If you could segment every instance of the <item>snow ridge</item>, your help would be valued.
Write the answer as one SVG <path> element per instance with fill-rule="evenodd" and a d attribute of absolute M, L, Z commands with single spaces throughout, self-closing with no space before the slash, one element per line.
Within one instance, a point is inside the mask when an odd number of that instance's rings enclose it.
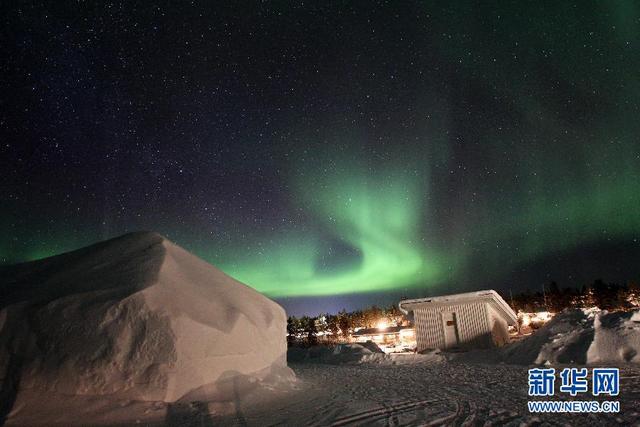
<path fill-rule="evenodd" d="M 238 391 L 234 384 L 251 384 L 276 372 L 286 371 L 286 315 L 281 306 L 154 232 L 141 232 L 127 235 L 59 256 L 3 268 L 0 272 L 0 391 L 16 401 L 14 407 L 26 411 L 32 410 L 30 396 L 37 394 L 62 394 L 69 397 L 106 396 L 115 399 L 174 402 L 184 398 L 194 399 L 225 400 Z"/>

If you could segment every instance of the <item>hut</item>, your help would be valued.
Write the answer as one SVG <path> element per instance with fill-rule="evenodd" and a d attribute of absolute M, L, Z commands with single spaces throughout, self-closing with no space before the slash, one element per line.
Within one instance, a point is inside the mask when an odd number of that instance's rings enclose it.
<path fill-rule="evenodd" d="M 418 352 L 429 349 L 457 349 L 486 348 L 503 345 L 509 342 L 508 326 L 517 326 L 517 318 L 514 312 L 498 293 L 492 290 L 482 291 L 435 297 L 405 300 L 399 302 L 399 309 L 413 319 Z"/>

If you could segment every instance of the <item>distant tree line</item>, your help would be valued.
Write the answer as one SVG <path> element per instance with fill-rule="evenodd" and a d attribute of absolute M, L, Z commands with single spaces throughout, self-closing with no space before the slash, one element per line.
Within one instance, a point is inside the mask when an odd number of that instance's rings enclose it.
<path fill-rule="evenodd" d="M 628 309 L 639 306 L 640 289 L 637 283 L 632 282 L 622 285 L 615 283 L 606 283 L 599 279 L 579 289 L 570 287 L 561 289 L 554 280 L 544 285 L 536 292 L 530 291 L 511 296 L 502 293 L 503 298 L 510 304 L 515 311 L 532 312 L 542 311 L 559 312 L 567 308 L 591 307 L 595 306 L 604 310 L 617 310 Z"/>
<path fill-rule="evenodd" d="M 548 311 L 556 313 L 568 308 L 595 307 L 606 310 L 622 310 L 640 307 L 640 286 L 634 282 L 623 285 L 597 280 L 579 289 L 569 287 L 561 289 L 554 280 L 540 287 L 540 290 L 535 292 L 529 291 L 513 295 L 501 293 L 502 297 L 516 311 L 531 312 Z M 349 341 L 353 332 L 360 328 L 374 328 L 381 321 L 385 321 L 390 325 L 408 325 L 408 320 L 399 309 L 397 305 L 393 304 L 386 308 L 374 306 L 350 312 L 343 309 L 336 314 L 327 313 L 316 317 L 305 316 L 301 317 L 289 316 L 287 324 L 287 337 L 289 345 L 307 346 Z"/>

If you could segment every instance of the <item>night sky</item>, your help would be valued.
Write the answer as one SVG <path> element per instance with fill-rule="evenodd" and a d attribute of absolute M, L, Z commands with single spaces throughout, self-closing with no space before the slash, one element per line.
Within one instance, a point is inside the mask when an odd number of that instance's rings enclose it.
<path fill-rule="evenodd" d="M 471 2 L 280 2 L 201 2 L 4 2 L 0 7 L 0 261 L 5 264 L 43 258 L 135 230 L 155 230 L 238 279 L 277 299 L 294 315 L 396 302 L 399 297 L 491 288 L 504 291 L 536 290 L 553 279 L 563 286 L 579 286 L 599 278 L 623 283 L 640 279 L 640 6 L 633 2 L 504 2 L 500 9 Z"/>

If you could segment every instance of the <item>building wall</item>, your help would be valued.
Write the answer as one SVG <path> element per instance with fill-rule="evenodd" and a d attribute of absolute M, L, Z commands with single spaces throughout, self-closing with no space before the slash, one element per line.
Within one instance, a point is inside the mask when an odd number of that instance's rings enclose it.
<path fill-rule="evenodd" d="M 490 324 L 487 303 L 480 302 L 476 303 L 457 304 L 442 306 L 431 306 L 427 305 L 414 309 L 414 318 L 418 351 L 445 347 L 444 329 L 441 312 L 447 311 L 456 313 L 458 332 L 461 347 L 485 348 L 492 345 Z"/>
<path fill-rule="evenodd" d="M 493 344 L 497 346 L 502 346 L 510 342 L 509 331 L 507 322 L 499 315 L 493 307 L 489 306 L 489 316 L 491 328 Z"/>

